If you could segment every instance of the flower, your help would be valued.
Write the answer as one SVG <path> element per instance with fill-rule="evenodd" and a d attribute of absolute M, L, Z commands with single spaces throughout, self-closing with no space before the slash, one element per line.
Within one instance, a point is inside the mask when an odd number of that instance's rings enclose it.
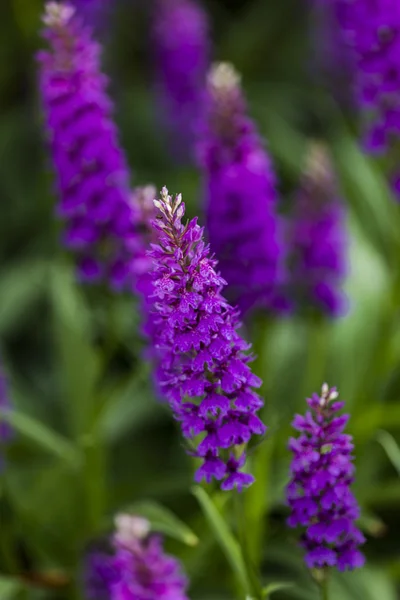
<path fill-rule="evenodd" d="M 288 522 L 289 527 L 301 526 L 305 528 L 301 543 L 306 552 L 305 560 L 309 568 L 330 566 L 334 566 L 341 570 L 358 568 L 364 564 L 364 558 L 358 548 L 366 540 L 353 522 L 359 517 L 359 508 L 357 502 L 350 489 L 354 476 L 352 437 L 342 433 L 350 415 L 338 415 L 345 403 L 335 401 L 338 396 L 336 389 L 324 384 L 321 395 L 315 394 L 306 401 L 311 410 L 304 416 L 296 415 L 292 425 L 301 435 L 297 438 L 290 438 L 289 448 L 293 454 L 291 466 L 291 479 L 287 489 L 287 499 L 291 512 Z"/>
<path fill-rule="evenodd" d="M 84 18 L 87 24 L 98 29 L 103 27 L 107 21 L 106 20 L 112 4 L 112 0 L 71 0 L 78 11 Z"/>
<path fill-rule="evenodd" d="M 44 34 L 51 48 L 38 54 L 40 68 L 40 87 L 46 118 L 51 153 L 57 178 L 57 190 L 60 198 L 58 213 L 66 223 L 64 242 L 68 249 L 76 253 L 79 277 L 85 281 L 106 281 L 115 289 L 121 289 L 130 283 L 131 275 L 131 258 L 140 243 L 132 221 L 132 209 L 130 202 L 129 174 L 124 155 L 119 145 L 117 131 L 112 119 L 112 105 L 106 93 L 107 80 L 100 70 L 100 46 L 91 39 L 90 28 L 86 27 L 72 4 L 51 2 L 46 5 L 44 20 L 46 27 Z"/>
<path fill-rule="evenodd" d="M 153 308 L 158 331 L 156 345 L 159 359 L 158 382 L 163 395 L 169 402 L 175 417 L 181 424 L 183 435 L 190 440 L 201 434 L 202 438 L 193 454 L 203 461 L 195 476 L 196 480 L 222 480 L 222 489 L 241 488 L 253 482 L 252 476 L 244 476 L 237 470 L 245 464 L 244 447 L 254 435 L 263 435 L 266 428 L 256 414 L 264 403 L 253 389 L 261 385 L 260 379 L 253 374 L 248 365 L 253 357 L 247 353 L 250 347 L 237 332 L 240 325 L 237 311 L 231 307 L 221 294 L 225 282 L 215 270 L 216 264 L 203 240 L 203 231 L 194 219 L 182 225 L 185 208 L 180 195 L 172 198 L 163 187 L 160 200 L 154 202 L 160 213 L 154 224 L 159 234 L 158 244 L 152 246 L 150 256 L 153 261 Z"/>
<path fill-rule="evenodd" d="M 5 375 L 0 364 L 0 410 L 5 411 L 10 410 L 10 402 L 8 390 L 7 380 Z M 0 448 L 11 439 L 13 433 L 12 429 L 8 423 L 2 419 L 0 414 Z M 0 453 L 0 472 L 4 462 L 2 457 Z"/>
<path fill-rule="evenodd" d="M 205 182 L 207 231 L 211 247 L 218 260 L 222 275 L 228 283 L 227 294 L 228 299 L 239 306 L 243 315 L 253 308 L 270 308 L 274 303 L 275 292 L 282 276 L 281 265 L 283 250 L 279 220 L 276 213 L 277 205 L 276 178 L 271 161 L 253 123 L 246 113 L 246 105 L 240 85 L 240 78 L 231 64 L 221 63 L 213 66 L 208 77 L 208 98 L 205 118 L 198 145 L 198 155 Z"/>
<path fill-rule="evenodd" d="M 340 200 L 333 170 L 326 148 L 320 144 L 313 143 L 308 154 L 304 177 L 294 201 L 294 206 L 288 228 L 289 264 L 290 279 L 289 288 L 290 296 L 299 307 L 313 309 L 321 313 L 336 316 L 344 311 L 346 304 L 344 295 L 341 288 L 346 270 L 346 248 L 347 250 L 344 208 Z"/>
<path fill-rule="evenodd" d="M 193 144 L 203 106 L 204 94 L 203 94 L 209 62 L 210 46 L 208 36 L 209 25 L 207 15 L 200 3 L 195 0 L 158 0 L 154 3 L 152 32 L 155 72 L 155 84 L 157 96 L 166 127 L 170 131 L 172 139 L 179 135 L 179 145 L 176 149 L 182 159 L 193 154 Z"/>
<path fill-rule="evenodd" d="M 142 600 L 187 600 L 186 590 L 188 583 L 179 563 L 175 558 L 166 554 L 163 549 L 162 539 L 158 536 L 149 533 L 150 527 L 147 520 L 131 515 L 119 515 L 116 519 L 116 525 L 117 529 L 112 541 L 113 550 L 112 554 L 100 553 L 94 553 L 89 558 L 86 579 L 86 592 L 89 600 Z"/>
<path fill-rule="evenodd" d="M 342 33 L 343 41 L 355 66 L 355 96 L 366 123 L 365 147 L 369 152 L 376 153 L 390 152 L 394 160 L 399 143 L 400 129 L 400 6 L 396 0 L 383 0 L 359 2 L 352 0 L 335 0 L 335 6 L 339 27 Z M 395 183 L 396 192 L 400 194 L 400 176 L 397 176 Z"/>

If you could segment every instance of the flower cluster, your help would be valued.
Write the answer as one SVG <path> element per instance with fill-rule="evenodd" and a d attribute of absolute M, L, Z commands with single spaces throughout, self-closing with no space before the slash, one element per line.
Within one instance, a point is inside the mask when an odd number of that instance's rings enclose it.
<path fill-rule="evenodd" d="M 369 112 L 369 121 L 365 145 L 370 152 L 381 152 L 393 149 L 398 143 L 400 131 L 400 4 L 395 0 L 384 0 L 359 2 L 352 0 L 334 0 L 339 24 L 342 31 L 344 42 L 350 50 L 356 69 L 355 80 L 356 98 L 361 108 Z M 398 176 L 395 183 L 397 190 L 400 194 L 400 176 Z"/>
<path fill-rule="evenodd" d="M 10 407 L 10 402 L 9 398 L 7 381 L 0 364 L 0 410 L 8 410 Z M 0 447 L 9 441 L 12 435 L 12 430 L 8 423 L 3 420 L 0 415 Z M 0 471 L 3 464 L 3 459 L 0 453 Z"/>
<path fill-rule="evenodd" d="M 177 560 L 164 552 L 161 537 L 154 535 L 149 535 L 149 524 L 146 520 L 130 515 L 119 515 L 116 520 L 117 530 L 113 540 L 113 553 L 109 554 L 96 552 L 90 556 L 86 575 L 86 593 L 89 600 L 187 600 L 186 590 L 187 586 L 187 581 Z"/>
<path fill-rule="evenodd" d="M 364 541 L 364 537 L 354 524 L 359 515 L 359 507 L 350 489 L 354 476 L 354 470 L 352 453 L 353 447 L 351 436 L 344 434 L 343 430 L 348 420 L 349 415 L 337 415 L 345 403 L 335 401 L 338 395 L 336 388 L 330 388 L 324 383 L 321 396 L 314 394 L 307 402 L 311 410 L 304 416 L 296 415 L 292 426 L 301 433 L 297 439 L 291 438 L 289 448 L 294 456 L 291 466 L 291 480 L 287 488 L 287 500 L 292 512 L 287 523 L 292 527 L 300 526 L 305 528 L 302 543 L 307 552 L 305 559 L 309 568 L 331 566 L 335 566 L 340 570 L 357 568 L 363 566 L 364 558 L 358 548 Z"/>
<path fill-rule="evenodd" d="M 246 106 L 240 85 L 240 78 L 231 65 L 224 63 L 213 66 L 208 78 L 206 113 L 200 137 L 198 152 L 205 181 L 207 231 L 211 247 L 218 259 L 222 274 L 228 283 L 227 294 L 229 300 L 238 305 L 243 313 L 254 308 L 270 308 L 273 303 L 276 288 L 281 277 L 282 245 L 279 220 L 276 213 L 277 203 L 276 180 L 271 161 L 253 123 L 246 113 Z"/>
<path fill-rule="evenodd" d="M 101 72 L 99 62 L 100 46 L 91 39 L 90 28 L 86 27 L 73 6 L 67 3 L 50 2 L 47 6 L 44 21 L 46 25 L 44 36 L 49 41 L 50 49 L 39 54 L 41 93 L 45 111 L 51 152 L 57 177 L 57 186 L 60 199 L 58 213 L 67 223 L 64 238 L 65 245 L 78 255 L 78 273 L 84 281 L 106 281 L 116 290 L 128 285 L 131 275 L 131 256 L 135 254 L 140 241 L 132 221 L 132 208 L 130 204 L 129 174 L 123 153 L 119 145 L 117 131 L 112 119 L 112 105 L 106 93 L 107 80 Z"/>
<path fill-rule="evenodd" d="M 194 141 L 203 106 L 203 94 L 209 62 L 208 18 L 203 8 L 194 0 L 157 0 L 154 4 L 153 33 L 154 58 L 156 73 L 156 89 L 165 125 L 171 132 L 172 137 L 179 136 L 179 147 L 175 151 L 187 153 L 179 158 L 192 154 Z"/>
<path fill-rule="evenodd" d="M 112 0 L 72 0 L 72 2 L 84 19 L 87 24 L 97 29 L 102 28 L 106 21 L 106 18 L 111 7 Z"/>
<path fill-rule="evenodd" d="M 252 388 L 260 386 L 261 382 L 251 371 L 248 364 L 252 357 L 247 352 L 249 345 L 236 333 L 239 326 L 237 313 L 220 294 L 225 282 L 215 270 L 217 262 L 209 256 L 209 249 L 203 241 L 203 231 L 194 219 L 183 226 L 182 221 L 185 209 L 180 195 L 173 199 L 164 187 L 160 200 L 155 202 L 160 214 L 155 224 L 159 234 L 159 242 L 150 253 L 154 266 L 154 309 L 158 317 L 158 333 L 157 346 L 160 358 L 158 374 L 160 388 L 170 404 L 176 419 L 180 421 L 183 433 L 189 440 L 202 433 L 203 438 L 194 453 L 204 461 L 196 474 L 196 480 L 222 480 L 221 489 L 241 488 L 252 483 L 253 477 L 238 470 L 245 463 L 245 454 L 241 447 L 255 434 L 264 434 L 265 427 L 256 414 L 263 402 Z"/>
<path fill-rule="evenodd" d="M 294 200 L 293 214 L 288 229 L 289 245 L 290 295 L 300 307 L 311 307 L 320 312 L 333 316 L 343 313 L 345 305 L 345 298 L 341 288 L 346 269 L 346 234 L 344 209 L 339 197 L 333 169 L 325 147 L 315 142 L 311 147 L 308 155 L 306 168 L 301 186 Z"/>

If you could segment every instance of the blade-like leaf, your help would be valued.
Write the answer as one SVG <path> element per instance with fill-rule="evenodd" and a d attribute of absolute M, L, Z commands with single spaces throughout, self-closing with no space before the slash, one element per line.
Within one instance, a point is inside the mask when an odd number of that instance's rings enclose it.
<path fill-rule="evenodd" d="M 263 593 L 266 599 L 270 597 L 270 595 L 277 591 L 278 591 L 292 587 L 293 587 L 293 584 L 289 582 L 278 582 L 276 583 L 272 583 L 267 586 L 263 589 Z"/>
<path fill-rule="evenodd" d="M 220 546 L 231 566 L 245 590 L 249 590 L 251 586 L 248 577 L 242 554 L 238 542 L 212 500 L 203 488 L 195 486 L 192 491 L 199 503 L 209 523 Z"/>
<path fill-rule="evenodd" d="M 73 468 L 78 468 L 81 462 L 81 458 L 80 454 L 74 445 L 57 433 L 52 430 L 42 423 L 27 415 L 14 410 L 0 410 L 0 417 L 9 423 L 13 429 L 38 446 L 69 464 Z"/>
<path fill-rule="evenodd" d="M 400 476 L 400 449 L 394 437 L 389 433 L 383 430 L 382 430 L 377 433 L 377 441 L 381 444 L 387 455 L 392 464 L 397 471 Z"/>
<path fill-rule="evenodd" d="M 163 533 L 180 541 L 190 546 L 194 546 L 198 543 L 198 539 L 194 532 L 168 509 L 157 503 L 152 501 L 144 501 L 133 504 L 129 508 L 129 512 L 145 517 L 150 522 L 152 530 Z"/>

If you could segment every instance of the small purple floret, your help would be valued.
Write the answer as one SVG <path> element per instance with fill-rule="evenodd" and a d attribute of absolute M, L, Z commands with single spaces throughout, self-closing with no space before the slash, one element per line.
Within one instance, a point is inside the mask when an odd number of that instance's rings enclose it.
<path fill-rule="evenodd" d="M 172 199 L 165 187 L 160 200 L 155 202 L 160 214 L 154 224 L 159 233 L 158 245 L 153 245 L 150 255 L 154 266 L 154 280 L 153 308 L 158 329 L 158 345 L 159 358 L 158 381 L 163 395 L 169 402 L 175 417 L 180 422 L 184 436 L 191 440 L 200 434 L 202 438 L 193 453 L 203 461 L 194 479 L 210 481 L 214 479 L 221 481 L 224 489 L 236 487 L 240 490 L 252 482 L 253 478 L 238 471 L 246 462 L 243 447 L 255 435 L 263 435 L 266 429 L 256 413 L 263 403 L 253 389 L 261 385 L 261 380 L 252 373 L 248 365 L 252 358 L 248 353 L 249 346 L 237 332 L 240 325 L 237 311 L 232 308 L 221 294 L 225 282 L 215 270 L 217 262 L 210 256 L 209 247 L 203 242 L 203 231 L 194 219 L 182 225 L 185 209 L 180 196 Z"/>
<path fill-rule="evenodd" d="M 301 543 L 306 551 L 305 560 L 309 568 L 335 567 L 341 570 L 359 568 L 364 564 L 364 558 L 358 547 L 366 540 L 354 523 L 359 516 L 359 506 L 350 489 L 354 479 L 353 450 L 352 436 L 342 433 L 350 416 L 337 414 L 343 407 L 343 402 L 335 401 L 338 395 L 336 388 L 330 388 L 324 383 L 321 396 L 314 394 L 307 402 L 311 410 L 304 416 L 296 415 L 292 426 L 301 433 L 298 438 L 291 438 L 289 448 L 293 454 L 291 469 L 291 479 L 286 491 L 287 499 L 291 512 L 288 522 L 289 527 L 301 526 L 304 530 Z"/>

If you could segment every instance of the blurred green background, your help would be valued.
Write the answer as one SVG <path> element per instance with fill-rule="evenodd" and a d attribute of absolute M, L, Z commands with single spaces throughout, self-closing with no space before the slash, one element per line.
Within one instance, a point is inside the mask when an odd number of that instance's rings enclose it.
<path fill-rule="evenodd" d="M 168 410 L 154 400 L 148 366 L 143 364 L 136 305 L 130 296 L 113 297 L 104 290 L 80 288 L 74 280 L 72 262 L 59 245 L 59 226 L 53 215 L 52 179 L 43 142 L 34 55 L 41 43 L 39 35 L 42 4 L 39 0 L 2 0 L 0 10 L 0 348 L 10 382 L 17 434 L 8 451 L 8 465 L 0 480 L 0 600 L 77 598 L 73 581 L 79 574 L 82 554 L 94 538 L 111 530 L 113 513 L 129 507 L 148 516 L 167 535 L 167 547 L 182 559 L 191 580 L 190 598 L 201 600 L 245 598 L 229 566 L 224 548 L 191 492 L 193 464 L 186 456 L 179 431 Z M 258 481 L 243 497 L 248 517 L 246 528 L 253 556 L 261 558 L 263 582 L 293 582 L 293 587 L 274 592 L 275 599 L 317 599 L 317 588 L 304 568 L 295 533 L 285 527 L 286 510 L 282 499 L 290 462 L 286 447 L 292 413 L 304 410 L 304 396 L 318 390 L 324 380 L 338 387 L 352 416 L 349 429 L 356 441 L 357 475 L 355 490 L 362 507 L 362 527 L 367 535 L 367 566 L 358 572 L 334 576 L 331 600 L 394 600 L 400 597 L 400 451 L 396 443 L 400 438 L 400 210 L 389 194 L 381 167 L 358 150 L 356 120 L 339 108 L 330 92 L 312 75 L 313 51 L 307 0 L 209 0 L 205 5 L 210 14 L 215 59 L 231 60 L 241 72 L 251 111 L 268 143 L 279 176 L 282 199 L 290 197 L 300 175 L 309 138 L 323 137 L 331 148 L 347 207 L 350 238 L 348 279 L 349 313 L 335 322 L 313 321 L 298 317 L 258 322 L 246 332 L 255 344 L 258 357 L 255 367 L 265 382 L 267 438 L 250 457 Z M 114 0 L 117 8 L 105 37 L 104 69 L 112 78 L 111 92 L 116 104 L 116 117 L 133 172 L 133 185 L 151 182 L 183 193 L 191 214 L 202 214 L 200 180 L 195 168 L 175 165 L 155 111 L 148 34 L 148 3 L 136 0 Z M 230 523 L 234 521 L 230 499 L 209 489 L 215 504 Z M 169 510 L 179 516 L 179 524 L 172 519 Z"/>

